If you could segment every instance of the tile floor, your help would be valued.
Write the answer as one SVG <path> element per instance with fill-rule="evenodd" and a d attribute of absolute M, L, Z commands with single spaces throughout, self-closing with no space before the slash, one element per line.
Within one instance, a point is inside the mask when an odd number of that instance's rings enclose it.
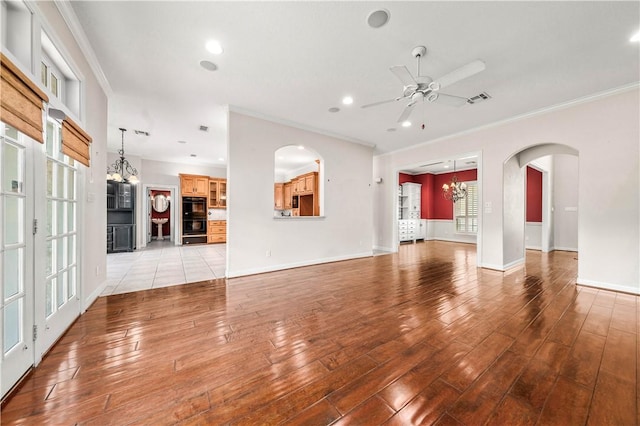
<path fill-rule="evenodd" d="M 103 296 L 176 285 L 225 277 L 226 264 L 226 244 L 217 244 L 186 246 L 176 246 L 170 241 L 161 242 L 153 241 L 146 248 L 132 252 L 107 254 L 107 286 L 101 295 Z"/>

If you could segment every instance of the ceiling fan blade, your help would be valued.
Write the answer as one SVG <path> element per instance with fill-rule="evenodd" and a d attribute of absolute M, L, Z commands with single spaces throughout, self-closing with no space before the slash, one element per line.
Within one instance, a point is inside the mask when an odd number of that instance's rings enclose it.
<path fill-rule="evenodd" d="M 469 99 L 463 97 L 445 94 L 443 93 L 438 93 L 438 96 L 434 103 L 447 106 L 458 107 L 465 105 Z"/>
<path fill-rule="evenodd" d="M 397 123 L 401 123 L 407 120 L 416 104 L 415 102 L 414 102 L 407 105 L 404 110 L 400 116 Z"/>
<path fill-rule="evenodd" d="M 398 98 L 391 99 L 382 101 L 376 102 L 370 104 L 362 105 L 361 108 L 367 108 L 376 106 L 380 105 L 397 101 L 401 99 L 402 99 L 402 97 L 398 97 Z"/>
<path fill-rule="evenodd" d="M 456 69 L 437 80 L 441 88 L 443 88 L 476 74 L 484 70 L 486 66 L 484 62 L 480 60 L 475 60 L 461 67 Z"/>
<path fill-rule="evenodd" d="M 390 71 L 402 82 L 404 86 L 412 86 L 417 87 L 418 85 L 414 78 L 409 71 L 406 66 L 391 66 Z"/>

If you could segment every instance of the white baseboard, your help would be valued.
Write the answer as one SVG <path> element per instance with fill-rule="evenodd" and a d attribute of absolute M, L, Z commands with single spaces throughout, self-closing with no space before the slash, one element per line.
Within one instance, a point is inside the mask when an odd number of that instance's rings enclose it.
<path fill-rule="evenodd" d="M 578 250 L 577 248 L 569 247 L 559 247 L 555 246 L 551 248 L 551 251 L 557 250 L 558 251 L 563 251 L 578 252 Z"/>
<path fill-rule="evenodd" d="M 640 295 L 640 288 L 636 287 L 632 287 L 607 283 L 591 280 L 583 279 L 579 277 L 576 279 L 577 284 L 590 287 L 609 290 Z"/>
<path fill-rule="evenodd" d="M 366 252 L 349 255 L 333 257 L 329 258 L 317 259 L 306 261 L 290 263 L 286 264 L 272 265 L 264 267 L 247 269 L 234 271 L 232 270 L 227 270 L 226 278 L 232 278 L 263 273 L 289 269 L 294 268 L 334 262 L 374 256 L 372 250 Z"/>
<path fill-rule="evenodd" d="M 508 270 L 509 269 L 519 266 L 525 263 L 525 258 L 521 258 L 507 264 L 501 265 L 485 263 L 478 265 L 483 268 L 499 271 L 503 272 Z"/>
<path fill-rule="evenodd" d="M 397 252 L 397 248 L 387 247 L 374 245 L 372 250 L 376 250 L 390 252 Z"/>
<path fill-rule="evenodd" d="M 81 314 L 85 312 L 94 302 L 102 293 L 105 289 L 107 284 L 107 280 L 104 280 L 88 297 L 83 300 L 81 308 Z"/>
<path fill-rule="evenodd" d="M 527 246 L 529 245 L 525 246 L 525 249 L 532 250 L 542 251 L 542 247 L 540 246 Z"/>

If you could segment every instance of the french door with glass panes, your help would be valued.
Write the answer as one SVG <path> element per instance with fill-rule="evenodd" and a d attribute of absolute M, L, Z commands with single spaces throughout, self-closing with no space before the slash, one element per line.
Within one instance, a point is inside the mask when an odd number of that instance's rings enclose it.
<path fill-rule="evenodd" d="M 80 313 L 80 301 L 77 290 L 78 263 L 77 258 L 77 172 L 76 161 L 61 153 L 61 125 L 50 118 L 46 124 L 45 145 L 39 149 L 39 155 L 35 156 L 36 180 L 43 183 L 35 187 L 36 209 L 36 218 L 40 225 L 35 237 L 35 283 L 35 324 L 37 328 L 36 349 L 36 363 L 64 332 Z"/>
<path fill-rule="evenodd" d="M 0 393 L 4 396 L 34 363 L 35 356 L 33 336 L 34 314 L 34 271 L 33 264 L 34 240 L 31 228 L 34 216 L 33 152 L 38 148 L 38 143 L 19 133 L 15 129 L 0 123 L 0 162 L 2 169 L 0 176 L 0 257 L 0 286 L 2 294 L 2 300 L 0 320 L 2 337 Z"/>
<path fill-rule="evenodd" d="M 39 362 L 44 354 L 80 313 L 80 304 L 77 287 L 78 266 L 77 255 L 77 172 L 76 163 L 60 152 L 60 124 L 51 120 L 47 122 L 44 146 L 0 122 L 1 147 L 0 154 L 1 174 L 0 237 L 1 264 L 0 285 L 2 292 L 2 356 L 1 360 L 2 377 L 1 394 L 5 394 L 28 369 Z"/>

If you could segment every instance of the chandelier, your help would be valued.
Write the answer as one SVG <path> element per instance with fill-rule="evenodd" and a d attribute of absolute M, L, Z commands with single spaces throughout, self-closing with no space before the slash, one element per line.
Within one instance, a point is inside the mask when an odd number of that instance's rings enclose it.
<path fill-rule="evenodd" d="M 122 134 L 122 141 L 121 148 L 118 152 L 121 157 L 113 163 L 107 170 L 107 180 L 110 180 L 118 182 L 127 182 L 132 184 L 136 184 L 140 181 L 137 176 L 137 171 L 124 156 L 124 132 L 127 130 L 123 128 L 119 128 Z"/>
<path fill-rule="evenodd" d="M 467 185 L 463 182 L 459 183 L 457 178 L 455 174 L 455 159 L 454 162 L 454 174 L 451 180 L 450 184 L 445 183 L 442 187 L 444 199 L 450 200 L 454 203 L 466 197 L 467 193 Z"/>

